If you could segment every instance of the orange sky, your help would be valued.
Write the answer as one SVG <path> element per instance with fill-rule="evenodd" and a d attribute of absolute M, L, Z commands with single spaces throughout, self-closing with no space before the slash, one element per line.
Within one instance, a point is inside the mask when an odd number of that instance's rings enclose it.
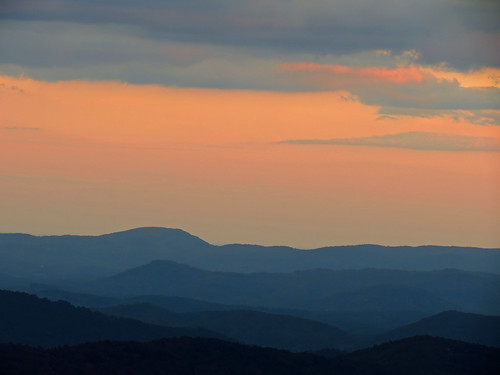
<path fill-rule="evenodd" d="M 252 242 L 310 247 L 351 243 L 471 245 L 489 247 L 500 247 L 500 152 L 430 151 L 395 148 L 331 145 L 275 144 L 280 141 L 298 139 L 326 139 L 377 136 L 415 131 L 500 139 L 499 127 L 477 125 L 445 116 L 426 118 L 405 116 L 379 120 L 378 107 L 362 104 L 343 91 L 288 93 L 253 91 L 175 88 L 108 82 L 67 81 L 54 83 L 0 75 L 0 100 L 2 111 L 0 127 L 0 193 L 3 198 L 0 226 L 3 232 L 22 230 L 34 234 L 90 233 L 94 234 L 150 225 L 183 228 L 213 243 Z M 384 70 L 381 75 L 397 81 L 403 79 Z M 379 71 L 365 70 L 361 74 L 378 75 Z"/>

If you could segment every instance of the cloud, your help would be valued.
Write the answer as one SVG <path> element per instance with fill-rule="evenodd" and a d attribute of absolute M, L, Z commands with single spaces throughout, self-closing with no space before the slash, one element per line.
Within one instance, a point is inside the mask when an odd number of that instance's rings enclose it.
<path fill-rule="evenodd" d="M 43 22 L 25 21 L 19 22 L 3 21 L 1 28 L 0 49 L 5 52 L 0 58 L 0 62 L 4 64 L 18 64 L 26 66 L 59 68 L 70 67 L 81 69 L 92 65 L 97 66 L 135 62 L 146 64 L 159 64 L 179 66 L 184 66 L 196 63 L 214 55 L 214 51 L 209 47 L 197 44 L 188 44 L 169 41 L 162 41 L 144 37 L 133 27 L 114 25 L 103 25 L 97 26 L 85 24 L 74 24 L 66 22 Z"/>
<path fill-rule="evenodd" d="M 498 66 L 499 27 L 495 17 L 499 8 L 492 0 L 467 3 L 460 0 L 442 0 L 439 5 L 431 0 L 414 1 L 382 0 L 375 2 L 363 0 L 341 0 L 337 1 L 311 0 L 306 3 L 298 0 L 216 0 L 212 1 L 148 0 L 141 1 L 91 0 L 2 0 L 0 6 L 0 72 L 11 75 L 23 74 L 37 79 L 54 81 L 74 79 L 97 80 L 117 80 L 140 84 L 160 84 L 169 86 L 292 91 L 321 89 L 298 80 L 291 80 L 273 68 L 281 62 L 299 63 L 305 61 L 318 65 L 354 68 L 355 73 L 369 79 L 385 78 L 386 83 L 414 82 L 429 72 L 410 69 L 408 65 L 436 64 L 443 63 L 463 69 L 473 66 Z M 378 105 L 378 101 L 394 94 L 380 95 L 375 90 L 361 98 L 365 103 Z M 412 95 L 412 88 L 396 96 L 399 102 Z M 403 105 L 391 103 L 395 98 L 390 102 L 381 102 L 380 106 Z M 459 101 L 464 102 L 467 94 L 460 95 Z M 446 106 L 457 101 L 453 97 Z M 426 109 L 430 103 L 422 103 Z"/>
<path fill-rule="evenodd" d="M 386 118 L 389 116 L 395 117 L 400 116 L 407 116 L 423 118 L 433 118 L 435 117 L 450 118 L 457 122 L 468 122 L 477 125 L 500 125 L 500 110 L 443 110 L 429 109 L 413 108 L 391 107 L 383 107 L 378 111 L 381 115 L 378 119 Z"/>
<path fill-rule="evenodd" d="M 309 83 L 311 87 L 323 90 L 347 90 L 357 97 L 362 103 L 381 107 L 379 113 L 388 115 L 401 114 L 422 116 L 423 112 L 436 115 L 449 114 L 453 111 L 486 111 L 492 111 L 500 109 L 500 88 L 491 86 L 485 87 L 461 86 L 460 82 L 452 77 L 446 78 L 439 78 L 434 75 L 431 70 L 415 65 L 403 65 L 393 68 L 375 66 L 369 67 L 358 67 L 309 63 L 284 63 L 279 65 L 278 69 L 285 73 L 290 74 L 291 79 Z M 490 117 L 486 122 L 481 115 L 481 121 L 476 123 L 497 123 L 495 117 Z M 479 119 L 479 116 L 468 116 L 469 120 Z M 465 118 L 460 112 L 454 116 Z"/>
<path fill-rule="evenodd" d="M 145 38 L 137 35 L 136 28 L 128 26 L 90 25 L 72 24 L 64 22 L 21 22 L 5 21 L 0 26 L 0 73 L 13 76 L 24 75 L 40 80 L 54 81 L 65 80 L 107 80 L 124 81 L 136 84 L 159 84 L 168 86 L 231 89 L 247 89 L 281 91 L 299 91 L 305 88 L 301 83 L 291 82 L 289 78 L 277 73 L 275 69 L 279 56 L 256 50 L 250 52 L 242 47 L 206 45 Z M 311 59 L 312 55 L 286 55 L 291 59 Z"/>
<path fill-rule="evenodd" d="M 369 80 L 388 82 L 396 84 L 415 83 L 413 82 L 421 83 L 425 80 L 434 78 L 430 73 L 423 71 L 415 66 L 400 66 L 396 68 L 381 67 L 377 66 L 365 67 L 354 67 L 338 65 L 325 65 L 314 63 L 282 63 L 279 67 L 282 71 L 289 72 L 324 73 L 339 77 L 338 80 L 342 82 L 347 82 L 359 79 L 364 81 Z"/>
<path fill-rule="evenodd" d="M 381 115 L 376 118 L 377 121 L 386 120 L 397 120 L 397 117 L 388 115 Z"/>
<path fill-rule="evenodd" d="M 483 0 L 467 3 L 462 0 L 422 1 L 381 0 L 376 2 L 361 0 L 312 0 L 305 3 L 298 0 L 216 0 L 212 1 L 146 0 L 140 2 L 129 0 L 47 0 L 42 2 L 33 0 L 3 0 L 0 4 L 0 73 L 11 75 L 25 75 L 41 80 L 91 80 L 122 81 L 138 84 L 158 84 L 166 86 L 277 91 L 349 91 L 342 99 L 379 107 L 379 115 L 448 116 L 481 124 L 500 124 L 492 111 L 500 109 L 500 88 L 484 86 L 489 82 L 498 82 L 498 69 L 492 69 L 491 77 L 480 88 L 462 84 L 465 75 L 458 80 L 445 74 L 451 65 L 462 69 L 487 65 L 498 66 L 497 46 L 500 34 L 500 28 L 496 20 L 500 7 L 496 1 Z M 436 74 L 435 64 L 443 63 L 444 73 Z"/>
<path fill-rule="evenodd" d="M 64 184 L 77 185 L 90 184 L 91 181 L 78 178 L 70 178 L 61 176 L 51 175 L 24 174 L 10 174 L 0 173 L 0 181 L 9 182 L 13 182 L 29 184 L 31 185 L 36 184 Z"/>
<path fill-rule="evenodd" d="M 4 130 L 13 131 L 38 131 L 42 129 L 38 127 L 16 126 L 2 126 L 4 127 L 0 127 L 0 129 Z"/>
<path fill-rule="evenodd" d="M 3 83 L 0 83 L 0 89 L 5 90 L 11 91 L 21 94 L 25 93 L 24 92 L 24 90 L 14 85 L 7 85 Z"/>
<path fill-rule="evenodd" d="M 374 136 L 350 138 L 336 138 L 324 140 L 314 139 L 307 139 L 287 140 L 279 142 L 279 144 L 314 145 L 338 145 L 359 146 L 382 147 L 399 148 L 416 150 L 439 151 L 469 151 L 492 152 L 500 152 L 500 139 L 486 137 L 468 136 L 414 131 L 394 134 L 388 134 L 380 136 Z"/>
<path fill-rule="evenodd" d="M 217 0 L 213 1 L 147 0 L 142 1 L 92 0 L 3 0 L 0 6 L 0 16 L 5 20 L 28 21 L 59 21 L 92 25 L 122 25 L 135 27 L 137 35 L 149 39 L 217 45 L 256 47 L 285 51 L 301 51 L 316 54 L 349 54 L 373 49 L 394 51 L 417 50 L 423 63 L 446 63 L 463 68 L 479 65 L 498 66 L 498 55 L 494 46 L 498 42 L 500 6 L 495 0 L 472 1 L 454 0 L 444 0 L 437 2 L 433 0 L 382 0 L 378 1 L 354 0 L 340 0 L 336 1 L 312 0 L 305 2 L 298 0 Z"/>
<path fill-rule="evenodd" d="M 173 176 L 169 174 L 159 173 L 150 172 L 144 171 L 138 171 L 134 173 L 133 174 L 134 177 L 157 179 L 169 179 L 173 177 Z"/>

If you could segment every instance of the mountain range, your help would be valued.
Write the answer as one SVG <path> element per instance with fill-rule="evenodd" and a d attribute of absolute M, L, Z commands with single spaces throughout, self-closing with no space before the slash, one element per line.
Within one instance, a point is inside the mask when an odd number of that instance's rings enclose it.
<path fill-rule="evenodd" d="M 148 341 L 159 338 L 188 336 L 197 337 L 215 337 L 222 338 L 226 336 L 205 329 L 195 328 L 174 328 L 147 324 L 133 319 L 119 318 L 92 311 L 86 308 L 76 307 L 64 301 L 51 301 L 24 293 L 0 290 L 0 343 L 15 343 L 47 347 L 82 343 L 82 342 L 103 340 Z"/>
<path fill-rule="evenodd" d="M 325 348 L 350 349 L 363 346 L 363 337 L 354 335 L 336 327 L 315 321 L 281 314 L 272 314 L 256 311 L 241 310 L 176 313 L 148 304 L 134 304 L 108 307 L 100 311 L 116 316 L 132 318 L 152 324 L 170 327 L 201 327 L 210 331 L 214 331 L 242 343 L 294 351 L 319 350 Z"/>
<path fill-rule="evenodd" d="M 448 268 L 495 273 L 500 273 L 500 249 L 486 249 L 467 247 L 422 246 L 418 247 L 390 247 L 374 245 L 339 246 L 307 250 L 301 250 L 283 246 L 268 247 L 255 245 L 233 244 L 218 246 L 210 244 L 197 237 L 179 229 L 153 228 L 138 228 L 121 232 L 97 236 L 33 236 L 25 234 L 0 234 L 0 275 L 21 278 L 16 281 L 22 284 L 22 278 L 27 278 L 31 281 L 64 280 L 72 279 L 88 280 L 109 275 L 156 260 L 169 260 L 214 271 L 239 272 L 288 272 L 318 268 L 327 268 L 335 270 L 373 268 L 426 271 Z"/>
<path fill-rule="evenodd" d="M 401 326 L 412 323 L 430 315 L 428 313 L 404 310 L 386 311 L 319 311 L 300 309 L 271 308 L 264 306 L 235 305 L 216 303 L 182 297 L 157 295 L 143 295 L 121 298 L 81 293 L 55 289 L 45 289 L 47 285 L 34 285 L 29 292 L 54 301 L 61 300 L 68 301 L 74 305 L 87 307 L 95 309 L 119 305 L 142 304 L 148 304 L 163 308 L 172 312 L 230 311 L 235 310 L 260 311 L 269 313 L 289 315 L 316 321 L 335 326 L 356 334 L 375 334 L 382 333 Z"/>
<path fill-rule="evenodd" d="M 334 326 L 307 319 L 281 314 L 273 314 L 249 310 L 207 311 L 176 313 L 148 303 L 140 303 L 107 307 L 97 312 L 81 307 L 76 307 L 65 301 L 51 301 L 24 293 L 0 290 L 0 342 L 51 347 L 100 340 L 125 340 L 146 341 L 159 338 L 188 336 L 222 338 L 242 343 L 297 351 L 329 349 L 338 349 L 350 351 L 389 341 L 421 335 L 436 336 L 479 344 L 500 347 L 500 317 L 469 314 L 453 311 L 443 312 L 379 335 L 356 335 Z"/>
<path fill-rule="evenodd" d="M 428 374 L 497 373 L 500 342 L 500 249 L 487 249 L 432 246 L 410 247 L 388 247 L 373 245 L 341 246 L 304 250 L 281 246 L 270 247 L 238 244 L 215 246 L 179 229 L 157 228 L 139 228 L 100 236 L 34 236 L 23 234 L 0 234 L 0 288 L 10 290 L 0 290 L 0 344 L 0 373 L 50 373 L 55 367 L 67 372 L 81 365 L 89 373 L 107 373 L 126 369 L 131 373 L 141 373 L 141 367 L 207 373 L 249 373 Z M 49 348 L 64 345 L 77 346 L 43 350 L 19 344 Z M 313 351 L 317 354 L 292 353 L 278 350 Z M 201 368 L 193 367 L 191 358 L 198 358 Z M 38 297 L 12 290 L 36 292 Z M 171 358 L 169 366 L 160 358 Z"/>
<path fill-rule="evenodd" d="M 286 273 L 241 273 L 208 271 L 170 261 L 154 261 L 145 265 L 124 271 L 113 276 L 79 285 L 79 291 L 102 295 L 129 297 L 151 294 L 192 298 L 215 303 L 324 311 L 418 311 L 430 313 L 456 309 L 462 311 L 489 314 L 500 314 L 500 275 L 456 270 L 422 271 L 379 270 L 373 269 L 335 271 L 337 270 L 319 269 Z"/>
<path fill-rule="evenodd" d="M 490 346 L 500 347 L 500 316 L 487 316 L 455 311 L 445 311 L 438 314 L 427 317 L 408 325 L 400 327 L 378 336 L 378 341 L 382 342 L 420 335 L 428 335 L 447 338 Z"/>

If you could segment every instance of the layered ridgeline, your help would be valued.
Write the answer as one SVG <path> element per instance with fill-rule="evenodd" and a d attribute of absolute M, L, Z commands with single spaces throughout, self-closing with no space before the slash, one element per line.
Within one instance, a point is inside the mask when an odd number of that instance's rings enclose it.
<path fill-rule="evenodd" d="M 101 340 L 148 341 L 159 338 L 188 336 L 197 337 L 212 337 L 223 338 L 226 336 L 201 328 L 173 328 L 143 323 L 136 320 L 113 317 L 84 308 L 74 306 L 64 301 L 51 301 L 24 293 L 0 290 L 0 343 L 14 343 L 47 347 Z"/>
<path fill-rule="evenodd" d="M 500 346 L 497 338 L 499 317 L 490 317 L 452 312 L 448 312 L 424 319 L 414 324 L 377 336 L 367 336 L 353 335 L 334 327 L 316 322 L 289 316 L 247 311 L 234 311 L 183 313 L 173 313 L 152 305 L 140 304 L 113 307 L 105 309 L 105 313 L 141 319 L 145 324 L 133 319 L 126 319 L 108 316 L 82 308 L 77 308 L 64 301 L 55 302 L 18 292 L 0 291 L 0 343 L 9 343 L 50 347 L 98 340 L 145 341 L 157 338 L 189 336 L 194 337 L 216 337 L 237 342 L 298 351 L 306 350 L 334 349 L 351 350 L 368 346 L 398 337 L 405 338 L 418 335 L 457 336 L 462 340 L 495 346 Z M 339 354 L 338 350 L 333 352 Z"/>
<path fill-rule="evenodd" d="M 337 348 L 360 347 L 361 338 L 332 326 L 313 321 L 290 316 L 248 311 L 206 312 L 178 314 L 150 305 L 136 305 L 115 307 L 106 309 L 105 314 L 81 307 L 76 307 L 64 301 L 51 301 L 24 293 L 0 290 L 0 343 L 10 343 L 48 347 L 102 340 L 141 341 L 172 337 L 206 337 L 223 338 L 244 343 L 298 351 L 303 350 L 318 350 L 324 348 Z M 147 324 L 157 320 L 158 324 Z M 213 326 L 214 330 L 203 327 Z"/>
<path fill-rule="evenodd" d="M 141 295 L 130 297 L 113 297 L 67 291 L 55 289 L 39 289 L 35 288 L 31 291 L 39 296 L 53 300 L 65 300 L 77 306 L 83 306 L 95 309 L 125 305 L 152 305 L 173 312 L 199 312 L 243 310 L 248 311 L 258 311 L 283 315 L 289 315 L 333 325 L 356 334 L 378 334 L 412 323 L 430 315 L 419 311 L 400 310 L 388 311 L 331 311 L 325 310 L 319 311 L 300 309 L 273 308 L 262 306 L 254 306 L 216 303 L 176 296 L 152 295 Z"/>
<path fill-rule="evenodd" d="M 318 350 L 326 348 L 335 348 L 345 350 L 349 350 L 369 345 L 371 342 L 369 337 L 354 335 L 336 327 L 315 321 L 296 317 L 288 315 L 272 314 L 256 311 L 240 310 L 175 313 L 150 304 L 135 304 L 109 307 L 102 310 L 104 313 L 141 320 L 148 323 L 170 327 L 201 327 L 221 334 L 242 343 L 295 351 Z"/>
<path fill-rule="evenodd" d="M 453 339 L 487 346 L 500 347 L 500 317 L 449 311 L 443 312 L 420 320 L 414 323 L 399 327 L 383 334 L 375 335 L 362 334 L 354 335 L 330 325 L 319 323 L 311 320 L 295 318 L 289 315 L 271 314 L 246 310 L 175 313 L 147 303 L 113 306 L 101 310 L 105 313 L 117 316 L 132 318 L 148 323 L 171 327 L 200 327 L 222 334 L 239 342 L 268 347 L 279 348 L 296 351 L 332 348 L 348 351 L 394 340 L 423 335 Z"/>
<path fill-rule="evenodd" d="M 394 329 L 384 334 L 377 336 L 377 341 L 382 342 L 410 337 L 418 335 L 427 335 L 441 337 L 490 346 L 500 347 L 500 316 L 489 316 L 453 311 L 446 311 L 441 313 L 422 319 L 414 323 Z"/>
<path fill-rule="evenodd" d="M 449 312 L 417 323 L 420 318 L 447 310 L 475 311 L 484 314 L 500 314 L 500 275 L 452 270 L 425 272 L 369 269 L 365 270 L 336 271 L 323 269 L 285 273 L 255 273 L 245 274 L 207 271 L 168 261 L 155 261 L 146 265 L 134 268 L 100 280 L 79 285 L 80 292 L 45 290 L 38 293 L 53 298 L 65 298 L 75 303 L 95 307 L 107 307 L 104 312 L 166 326 L 189 327 L 203 327 L 245 343 L 297 350 L 328 348 L 353 349 L 380 342 L 421 334 L 435 335 L 496 346 L 495 336 L 500 323 L 498 318 Z M 416 326 L 400 327 L 413 322 Z M 380 334 L 390 329 L 397 329 L 393 332 Z M 366 336 L 376 333 L 380 335 L 372 337 Z"/>
<path fill-rule="evenodd" d="M 169 260 L 211 270 L 241 272 L 286 272 L 316 268 L 347 269 L 377 268 L 426 271 L 448 268 L 496 273 L 500 273 L 500 249 L 487 249 L 460 247 L 425 246 L 415 247 L 390 247 L 371 245 L 343 246 L 328 247 L 311 250 L 301 250 L 288 247 L 270 247 L 237 244 L 220 246 L 212 245 L 195 236 L 178 229 L 156 228 L 139 228 L 122 232 L 97 236 L 46 236 L 38 237 L 25 234 L 0 234 L 0 282 L 11 284 L 22 283 L 24 277 L 30 280 L 71 279 L 87 279 L 108 275 L 155 260 Z"/>
<path fill-rule="evenodd" d="M 429 313 L 435 313 L 447 310 L 456 310 L 494 315 L 500 313 L 500 275 L 452 270 L 430 271 L 426 272 L 372 269 L 339 271 L 323 269 L 319 269 L 286 273 L 237 273 L 208 271 L 169 261 L 155 261 L 148 264 L 119 273 L 113 276 L 79 285 L 79 290 L 94 294 L 127 297 L 142 295 L 154 295 L 177 296 L 202 300 L 215 303 L 244 305 L 291 309 L 303 309 L 321 311 L 417 311 Z"/>
<path fill-rule="evenodd" d="M 237 342 L 293 350 L 335 349 L 352 350 L 370 345 L 417 335 L 439 336 L 497 347 L 498 318 L 484 315 L 500 315 L 500 298 L 499 249 L 440 247 L 387 247 L 368 245 L 325 248 L 312 250 L 244 245 L 213 246 L 183 231 L 158 228 L 143 228 L 102 236 L 58 236 L 0 235 L 0 287 L 33 291 L 53 299 L 65 299 L 77 305 L 104 309 L 106 315 L 60 302 L 53 305 L 47 300 L 31 300 L 24 295 L 12 295 L 0 304 L 1 341 L 47 346 L 95 340 L 145 340 L 183 335 L 194 336 L 223 337 Z M 411 346 L 400 344 L 392 350 L 403 358 L 399 350 L 404 347 L 411 351 Z M 16 310 L 14 301 L 24 301 Z"/>
<path fill-rule="evenodd" d="M 500 347 L 500 317 L 454 311 L 446 311 L 431 315 L 408 311 L 369 311 L 347 312 L 277 309 L 239 305 L 226 305 L 178 297 L 158 296 L 139 296 L 127 298 L 115 298 L 53 290 L 47 290 L 36 293 L 57 300 L 64 299 L 78 305 L 92 306 L 107 314 L 131 318 L 154 324 L 176 327 L 202 327 L 210 329 L 247 343 L 238 331 L 244 332 L 250 328 L 247 322 L 248 317 L 258 323 L 261 329 L 256 329 L 255 323 L 249 333 L 255 337 L 262 336 L 267 340 L 267 326 L 280 317 L 290 320 L 290 316 L 304 319 L 295 321 L 307 331 L 307 325 L 300 325 L 304 321 L 314 321 L 337 327 L 351 334 L 336 336 L 337 343 L 346 348 L 353 342 L 362 346 L 368 343 L 379 343 L 419 335 L 437 336 L 490 346 Z M 311 333 L 320 339 L 326 330 L 323 325 L 316 325 Z M 299 346 L 290 340 L 284 348 L 291 349 Z M 286 326 L 286 324 L 272 328 L 276 330 Z M 299 333 L 299 329 L 291 327 L 295 334 Z M 269 324 L 259 324 L 266 319 Z M 290 339 L 290 334 L 285 331 L 285 335 Z M 314 329 L 319 328 L 319 333 Z"/>

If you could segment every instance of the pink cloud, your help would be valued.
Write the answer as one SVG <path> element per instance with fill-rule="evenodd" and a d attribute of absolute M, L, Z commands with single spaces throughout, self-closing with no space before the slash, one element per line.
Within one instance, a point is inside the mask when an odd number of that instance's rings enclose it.
<path fill-rule="evenodd" d="M 477 124 L 498 124 L 498 119 L 493 116 L 488 116 L 485 111 L 497 110 L 500 96 L 500 89 L 491 86 L 483 87 L 476 85 L 487 81 L 477 79 L 468 81 L 466 86 L 460 85 L 465 78 L 458 79 L 456 74 L 445 74 L 431 69 L 416 65 L 402 65 L 392 68 L 381 66 L 373 66 L 363 67 L 321 64 L 306 62 L 279 64 L 277 69 L 282 72 L 288 74 L 290 79 L 299 81 L 309 89 L 330 91 L 345 90 L 358 99 L 361 103 L 380 107 L 379 113 L 387 115 L 396 114 L 406 114 L 412 116 L 425 117 L 431 114 L 435 116 L 447 116 L 452 114 L 458 119 L 463 119 L 463 111 L 474 111 L 473 121 Z"/>
<path fill-rule="evenodd" d="M 436 78 L 430 73 L 422 70 L 415 66 L 401 66 L 393 69 L 385 67 L 352 67 L 340 65 L 326 65 L 314 63 L 300 62 L 302 63 L 284 63 L 279 65 L 279 70 L 287 72 L 328 73 L 340 76 L 344 78 L 358 79 L 360 78 L 381 81 L 385 81 L 397 84 L 403 84 L 415 82 L 420 83 L 426 80 L 431 80 Z"/>
<path fill-rule="evenodd" d="M 301 62 L 299 63 L 283 63 L 278 66 L 279 70 L 287 72 L 329 72 L 337 74 L 344 74 L 352 72 L 354 69 L 351 67 L 339 65 L 324 65 L 315 63 L 305 62 Z"/>

